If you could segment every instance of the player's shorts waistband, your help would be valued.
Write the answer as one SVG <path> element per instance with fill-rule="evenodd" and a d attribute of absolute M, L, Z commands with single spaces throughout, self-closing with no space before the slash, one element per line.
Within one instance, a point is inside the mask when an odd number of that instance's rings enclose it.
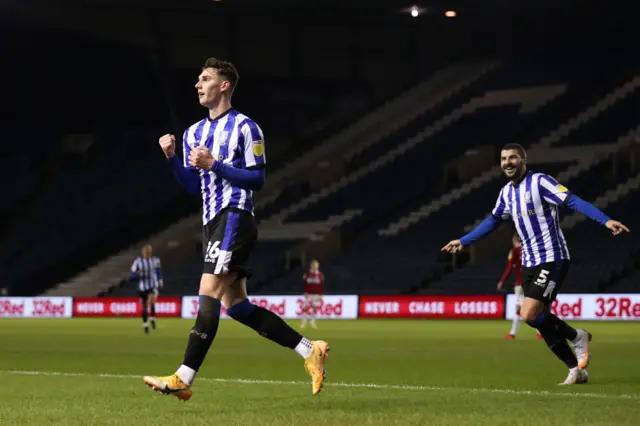
<path fill-rule="evenodd" d="M 225 207 L 218 212 L 207 222 L 202 225 L 205 226 L 217 220 L 227 213 L 236 213 L 238 214 L 252 216 L 252 212 L 247 210 L 242 209 L 237 207 Z"/>

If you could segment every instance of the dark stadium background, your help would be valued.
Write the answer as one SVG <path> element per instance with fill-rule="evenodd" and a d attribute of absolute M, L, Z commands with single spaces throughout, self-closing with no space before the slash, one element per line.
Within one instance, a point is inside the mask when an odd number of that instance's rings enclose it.
<path fill-rule="evenodd" d="M 0 199 L 0 287 L 8 296 L 134 296 L 136 287 L 127 281 L 129 265 L 143 243 L 150 242 L 163 263 L 166 296 L 196 295 L 200 272 L 200 200 L 183 192 L 167 167 L 156 140 L 167 131 L 180 136 L 187 126 L 203 117 L 193 86 L 204 59 L 213 56 L 235 62 L 241 77 L 232 105 L 257 121 L 265 131 L 268 163 L 266 187 L 256 196 L 261 238 L 250 263 L 254 273 L 248 288 L 253 294 L 299 295 L 301 274 L 310 258 L 319 258 L 330 293 L 368 295 L 491 295 L 504 267 L 511 229 L 505 227 L 457 258 L 441 255 L 438 248 L 489 213 L 502 181 L 495 171 L 499 146 L 514 141 L 529 148 L 551 133 L 557 135 L 547 150 L 531 151 L 531 168 L 566 177 L 563 183 L 591 203 L 608 193 L 600 207 L 633 229 L 640 229 L 639 151 L 640 74 L 636 11 L 629 5 L 582 1 L 429 1 L 416 19 L 409 15 L 411 3 L 392 1 L 195 0 L 127 1 L 4 1 L 0 6 L 2 122 L 2 195 Z M 565 231 L 575 263 L 564 293 L 637 293 L 640 288 L 640 243 L 634 233 L 612 240 L 605 229 L 590 221 L 573 223 L 568 213 Z M 396 234 L 379 235 L 381 230 L 454 191 L 454 201 Z M 434 125 L 441 126 L 397 157 L 392 150 Z M 385 164 L 352 181 L 343 179 L 382 160 Z M 494 90 L 491 106 L 465 108 Z M 334 193 L 320 192 L 340 182 L 348 184 Z M 308 203 L 310 194 L 323 193 L 322 199 Z M 281 213 L 292 206 L 303 206 L 285 217 Z M 445 17 L 446 10 L 456 11 L 456 18 Z M 572 130 L 555 132 L 569 123 Z"/>

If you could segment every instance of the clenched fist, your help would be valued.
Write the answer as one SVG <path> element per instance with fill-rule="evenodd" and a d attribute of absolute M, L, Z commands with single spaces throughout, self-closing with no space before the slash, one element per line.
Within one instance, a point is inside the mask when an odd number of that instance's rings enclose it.
<path fill-rule="evenodd" d="M 171 134 L 166 134 L 159 139 L 159 143 L 161 148 L 165 154 L 166 158 L 172 158 L 175 154 L 175 136 Z"/>
<path fill-rule="evenodd" d="M 204 170 L 211 170 L 213 166 L 214 162 L 213 156 L 209 150 L 206 146 L 198 146 L 193 149 L 189 154 L 188 160 L 190 165 Z"/>

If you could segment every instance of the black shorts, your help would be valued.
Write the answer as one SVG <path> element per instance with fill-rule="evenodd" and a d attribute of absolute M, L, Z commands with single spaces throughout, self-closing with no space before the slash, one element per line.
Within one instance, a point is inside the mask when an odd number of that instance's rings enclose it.
<path fill-rule="evenodd" d="M 138 293 L 139 297 L 141 298 L 143 303 L 146 303 L 150 294 L 158 294 L 158 289 L 156 288 L 157 289 L 139 290 Z"/>
<path fill-rule="evenodd" d="M 243 210 L 235 208 L 225 208 L 203 227 L 203 256 L 204 264 L 202 272 L 216 275 L 237 272 L 239 278 L 245 278 L 250 276 L 246 263 L 256 243 L 258 234 L 256 221 L 253 215 Z"/>
<path fill-rule="evenodd" d="M 550 304 L 554 301 L 568 273 L 570 264 L 570 260 L 563 260 L 555 262 L 550 262 L 538 265 L 534 267 L 523 267 L 524 277 L 523 288 L 525 297 L 533 298 L 544 303 L 545 305 Z"/>

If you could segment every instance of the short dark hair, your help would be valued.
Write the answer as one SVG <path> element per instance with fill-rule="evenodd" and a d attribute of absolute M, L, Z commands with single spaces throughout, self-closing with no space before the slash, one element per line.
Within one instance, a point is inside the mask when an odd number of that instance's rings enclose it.
<path fill-rule="evenodd" d="M 239 79 L 239 75 L 234 65 L 230 62 L 220 60 L 214 57 L 211 57 L 206 59 L 204 66 L 203 65 L 202 70 L 209 68 L 214 68 L 219 75 L 230 82 L 230 90 L 232 95 Z"/>
<path fill-rule="evenodd" d="M 502 147 L 502 150 L 514 150 L 518 151 L 518 152 L 522 158 L 526 158 L 526 152 L 524 148 L 519 144 L 515 143 L 508 143 Z"/>

